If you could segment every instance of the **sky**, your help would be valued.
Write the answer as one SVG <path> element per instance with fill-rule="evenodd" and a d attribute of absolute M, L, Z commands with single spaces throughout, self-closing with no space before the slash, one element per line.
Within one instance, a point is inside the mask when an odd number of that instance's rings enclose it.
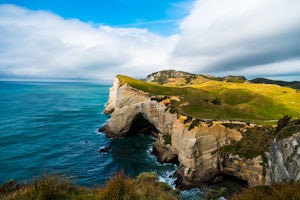
<path fill-rule="evenodd" d="M 175 69 L 200 74 L 208 74 L 217 76 L 236 75 L 243 75 L 249 78 L 261 77 L 291 81 L 296 80 L 300 81 L 300 0 L 294 0 L 157 0 L 79 0 L 75 1 L 67 0 L 0 0 L 0 80 L 15 79 L 74 80 L 112 80 L 118 73 L 138 78 L 142 78 L 153 72 L 166 69 Z"/>

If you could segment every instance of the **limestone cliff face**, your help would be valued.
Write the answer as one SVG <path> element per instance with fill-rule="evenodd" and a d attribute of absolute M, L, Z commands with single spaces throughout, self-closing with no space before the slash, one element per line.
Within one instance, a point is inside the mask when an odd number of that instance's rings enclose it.
<path fill-rule="evenodd" d="M 221 147 L 233 141 L 238 141 L 242 138 L 242 134 L 236 129 L 226 128 L 225 123 L 221 121 L 215 121 L 208 125 L 204 121 L 190 131 L 180 118 L 174 124 L 174 130 L 172 136 L 172 147 L 177 150 L 179 162 L 181 165 L 178 172 L 181 176 L 184 185 L 196 185 L 200 183 L 214 182 L 214 178 L 218 178 L 218 174 L 225 174 L 233 176 L 246 181 L 252 186 L 260 184 L 265 184 L 266 180 L 264 174 L 265 169 L 262 165 L 262 160 L 261 156 L 251 159 L 241 158 L 237 155 L 226 154 L 218 152 Z M 243 122 L 228 122 L 237 124 L 245 128 L 251 128 Z"/>
<path fill-rule="evenodd" d="M 121 84 L 117 77 L 110 91 L 109 99 L 104 112 L 110 114 L 111 118 L 107 124 L 102 130 L 110 137 L 122 137 L 129 133 L 137 118 L 145 121 L 153 126 L 158 134 L 154 150 L 160 161 L 165 162 L 174 162 L 178 159 L 179 165 L 177 172 L 183 185 L 190 186 L 196 186 L 202 183 L 212 182 L 217 181 L 218 176 L 221 174 L 231 175 L 246 181 L 251 186 L 266 184 L 273 182 L 279 182 L 285 180 L 300 180 L 300 133 L 294 135 L 290 138 L 280 141 L 274 143 L 269 154 L 269 162 L 268 166 L 264 165 L 261 156 L 251 159 L 246 159 L 236 155 L 223 153 L 219 151 L 222 146 L 227 145 L 234 141 L 238 141 L 242 139 L 242 132 L 246 129 L 254 128 L 253 126 L 242 122 L 220 121 L 214 121 L 206 122 L 200 120 L 193 124 L 193 120 L 189 122 L 185 116 L 170 113 L 164 101 L 159 102 L 149 94 L 140 90 L 133 88 L 127 84 Z M 170 141 L 166 142 L 165 136 L 170 137 Z"/>
<path fill-rule="evenodd" d="M 131 127 L 132 123 L 137 115 L 140 115 L 144 118 L 150 123 L 161 133 L 168 134 L 172 133 L 173 124 L 175 116 L 164 110 L 166 109 L 165 105 L 156 101 L 152 100 L 148 94 L 142 91 L 133 88 L 126 84 L 121 85 L 118 79 L 116 78 L 113 86 L 110 91 L 109 99 L 104 112 L 112 115 L 108 123 L 105 127 L 105 133 L 110 137 L 121 137 L 126 135 Z"/>

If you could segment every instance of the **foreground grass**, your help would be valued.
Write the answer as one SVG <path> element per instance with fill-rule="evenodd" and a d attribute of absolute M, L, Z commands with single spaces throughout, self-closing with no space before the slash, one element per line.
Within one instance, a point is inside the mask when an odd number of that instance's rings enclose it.
<path fill-rule="evenodd" d="M 183 84 L 183 79 L 173 79 L 172 82 L 166 82 L 163 86 L 156 83 L 151 83 L 135 79 L 125 76 L 119 75 L 118 77 L 122 84 L 126 83 L 135 88 L 147 92 L 151 95 L 174 96 L 179 96 L 182 100 L 179 102 L 172 102 L 173 111 L 176 113 L 185 115 L 200 119 L 231 120 L 239 120 L 247 122 L 252 122 L 264 125 L 268 124 L 271 125 L 276 123 L 276 120 L 287 114 L 291 115 L 295 118 L 300 118 L 300 95 L 299 91 L 290 88 L 282 87 L 276 85 L 258 84 L 218 81 L 206 79 L 202 77 L 195 79 L 188 84 Z"/>
<path fill-rule="evenodd" d="M 295 182 L 297 183 L 289 183 L 275 184 L 271 186 L 259 186 L 257 187 L 244 189 L 241 194 L 235 194 L 229 199 L 234 200 L 299 200 L 300 198 L 300 189 L 299 191 L 300 186 L 300 182 Z"/>
<path fill-rule="evenodd" d="M 27 184 L 21 186 L 14 182 L 10 182 L 4 185 L 0 189 L 0 199 L 7 200 L 59 200 L 63 199 L 86 200 L 134 200 L 145 199 L 150 200 L 154 199 L 169 200 L 178 199 L 177 196 L 171 187 L 165 184 L 156 181 L 157 176 L 153 175 L 142 175 L 135 179 L 127 177 L 124 172 L 120 172 L 112 177 L 103 187 L 88 188 L 77 186 L 66 179 L 58 176 L 49 176 L 45 175 L 38 180 L 34 180 L 32 184 Z"/>
<path fill-rule="evenodd" d="M 145 173 L 134 179 L 127 177 L 124 172 L 120 172 L 112 177 L 103 187 L 86 188 L 75 185 L 65 179 L 58 176 L 44 176 L 38 180 L 34 180 L 33 184 L 19 185 L 13 181 L 7 183 L 0 187 L 0 200 L 60 200 L 64 199 L 85 200 L 169 200 L 180 199 L 171 187 L 165 184 L 157 182 L 157 175 L 149 173 Z M 227 198 L 231 200 L 282 200 L 288 199 L 295 200 L 300 199 L 300 182 L 288 183 L 276 184 L 269 186 L 260 186 L 252 188 L 246 188 L 240 193 L 236 193 Z M 212 190 L 206 195 L 206 199 L 217 199 L 221 196 L 223 188 L 220 190 Z"/>

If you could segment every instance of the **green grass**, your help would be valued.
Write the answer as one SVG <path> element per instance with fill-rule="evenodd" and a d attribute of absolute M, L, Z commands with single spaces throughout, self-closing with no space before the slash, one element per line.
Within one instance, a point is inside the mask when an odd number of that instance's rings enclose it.
<path fill-rule="evenodd" d="M 161 95 L 169 97 L 172 96 L 177 96 L 181 97 L 181 102 L 173 102 L 171 111 L 175 111 L 179 114 L 201 119 L 232 120 L 239 120 L 249 122 L 255 122 L 259 124 L 274 124 L 278 119 L 284 115 L 289 114 L 296 118 L 300 118 L 300 93 L 293 89 L 275 85 L 257 84 L 219 81 L 206 79 L 202 77 L 195 78 L 190 85 L 182 86 L 182 78 L 179 78 L 176 84 L 176 79 L 172 79 L 172 83 L 166 83 L 162 85 L 146 82 L 128 77 L 127 76 L 117 75 L 122 84 L 126 83 L 135 88 L 149 93 L 150 96 Z M 187 102 L 187 105 L 182 106 L 182 104 Z M 218 104 L 214 102 L 217 98 Z"/>
<path fill-rule="evenodd" d="M 33 184 L 27 184 L 19 187 L 15 187 L 14 184 L 7 184 L 0 187 L 0 200 L 60 200 L 64 199 L 83 200 L 138 200 L 142 199 L 149 200 L 174 200 L 179 198 L 171 187 L 157 181 L 157 175 L 150 173 L 145 173 L 135 179 L 126 176 L 124 172 L 120 172 L 110 178 L 108 182 L 102 187 L 87 188 L 78 186 L 66 179 L 58 176 L 44 176 L 39 179 L 34 180 Z"/>

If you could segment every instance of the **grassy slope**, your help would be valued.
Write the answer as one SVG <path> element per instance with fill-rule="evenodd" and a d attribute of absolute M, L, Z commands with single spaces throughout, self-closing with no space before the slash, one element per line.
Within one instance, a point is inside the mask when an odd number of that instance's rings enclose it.
<path fill-rule="evenodd" d="M 163 85 L 152 83 L 150 83 L 124 76 L 119 75 L 118 77 L 121 82 L 128 84 L 135 88 L 148 92 L 153 95 L 178 96 L 182 97 L 181 103 L 176 103 L 177 111 L 182 114 L 202 119 L 224 119 L 250 121 L 262 124 L 269 123 L 274 123 L 285 114 L 289 114 L 296 118 L 300 118 L 300 93 L 292 88 L 282 87 L 276 85 L 241 83 L 229 82 L 210 80 L 204 77 L 199 76 L 198 78 L 192 80 L 189 85 L 184 86 L 182 78 L 178 79 L 173 79 Z M 179 106 L 186 102 L 190 104 L 186 106 Z"/>

